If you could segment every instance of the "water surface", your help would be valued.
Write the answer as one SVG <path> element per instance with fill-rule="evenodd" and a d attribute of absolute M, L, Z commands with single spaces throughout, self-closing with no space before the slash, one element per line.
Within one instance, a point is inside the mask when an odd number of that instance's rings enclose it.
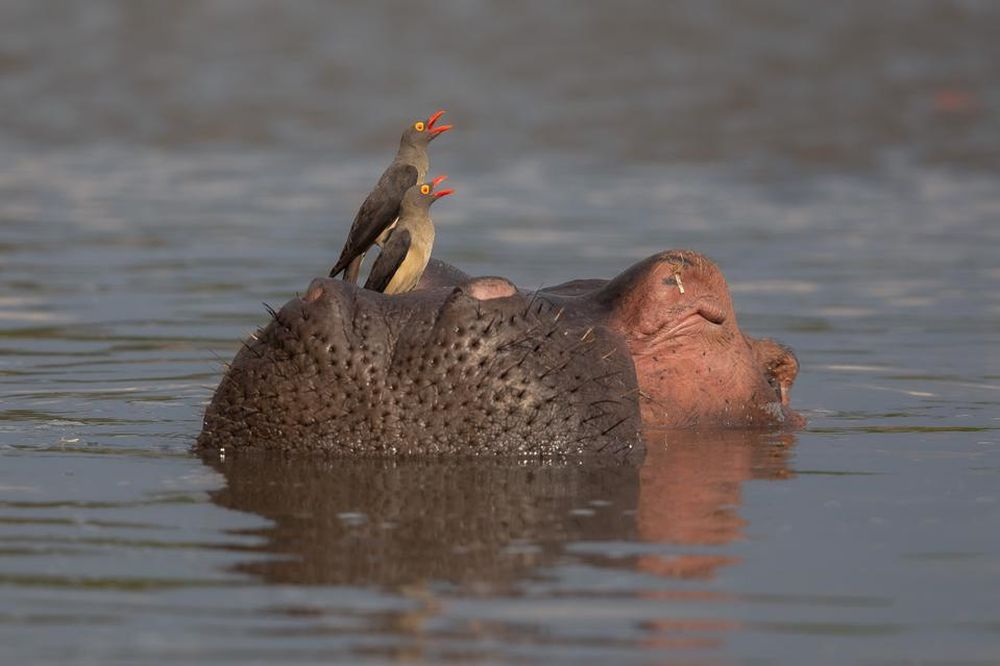
<path fill-rule="evenodd" d="M 778 664 L 992 664 L 1000 662 L 1000 248 L 999 10 L 986 2 L 635 2 L 582 9 L 576 3 L 391 3 L 351 9 L 316 2 L 24 3 L 0 7 L 0 537 L 0 661 L 14 663 L 275 663 L 382 662 Z M 641 467 L 508 462 L 200 460 L 187 453 L 223 364 L 266 315 L 262 303 L 280 305 L 329 268 L 354 211 L 390 155 L 403 123 L 440 105 L 459 127 L 434 144 L 434 171 L 449 173 L 458 194 L 435 208 L 439 256 L 474 274 L 505 274 L 529 289 L 579 277 L 607 277 L 661 248 L 690 247 L 713 257 L 728 276 L 743 329 L 794 346 L 803 366 L 792 400 L 811 420 L 803 433 L 652 434 Z"/>

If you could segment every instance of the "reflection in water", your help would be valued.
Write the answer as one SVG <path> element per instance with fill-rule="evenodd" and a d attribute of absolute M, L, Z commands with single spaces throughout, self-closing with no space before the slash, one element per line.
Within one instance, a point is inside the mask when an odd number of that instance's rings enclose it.
<path fill-rule="evenodd" d="M 262 455 L 240 455 L 209 463 L 225 475 L 227 485 L 212 497 L 220 506 L 255 513 L 274 521 L 263 550 L 281 557 L 242 564 L 238 568 L 271 582 L 403 586 L 434 580 L 507 588 L 530 577 L 534 571 L 568 557 L 565 546 L 578 542 L 636 542 L 721 547 L 741 537 L 744 524 L 738 515 L 742 482 L 754 478 L 779 479 L 790 475 L 785 463 L 794 436 L 743 432 L 708 433 L 656 433 L 648 436 L 648 455 L 640 467 L 587 461 L 524 464 L 502 459 L 291 459 Z M 635 560 L 612 557 L 598 548 L 583 558 L 610 566 L 632 567 L 664 577 L 712 578 L 719 567 L 736 562 L 722 551 L 671 556 L 644 554 Z"/>
<path fill-rule="evenodd" d="M 640 489 L 636 523 L 639 540 L 645 542 L 699 546 L 722 546 L 742 538 L 746 523 L 739 515 L 742 499 L 742 482 L 752 479 L 784 479 L 792 474 L 787 465 L 789 451 L 795 440 L 794 435 L 735 432 L 715 433 L 652 433 L 647 436 L 647 456 L 640 471 Z M 740 629 L 740 623 L 718 619 L 663 618 L 647 622 L 645 628 L 649 635 L 643 646 L 660 649 L 713 648 L 721 643 L 720 635 Z M 712 580 L 722 567 L 738 564 L 740 559 L 721 551 L 661 555 L 650 554 L 639 556 L 636 569 L 661 577 L 700 580 Z M 713 591 L 697 590 L 643 595 L 676 601 L 725 601 L 725 595 Z"/>
<path fill-rule="evenodd" d="M 726 432 L 722 433 L 655 433 L 647 436 L 648 453 L 640 466 L 591 461 L 522 463 L 500 459 L 286 459 L 271 455 L 239 455 L 208 462 L 225 475 L 227 485 L 212 496 L 223 507 L 256 513 L 273 521 L 261 550 L 276 557 L 241 562 L 236 569 L 274 583 L 379 586 L 408 598 L 408 608 L 382 612 L 369 629 L 378 634 L 423 642 L 453 620 L 455 598 L 487 599 L 494 608 L 485 618 L 460 616 L 465 634 L 493 640 L 552 643 L 552 621 L 569 622 L 576 611 L 547 611 L 545 605 L 560 602 L 621 621 L 614 608 L 619 598 L 638 606 L 624 618 L 631 628 L 610 630 L 616 643 L 653 651 L 715 648 L 740 625 L 704 604 L 729 601 L 725 593 L 697 587 L 737 561 L 725 548 L 741 537 L 745 524 L 739 516 L 742 483 L 750 479 L 785 479 L 792 435 Z M 587 591 L 569 572 L 582 566 L 620 572 L 614 591 Z M 292 616 L 324 614 L 323 608 L 293 607 L 275 610 Z M 667 588 L 651 583 L 649 576 L 678 581 Z M 524 603 L 542 605 L 530 614 L 540 626 L 525 617 Z M 504 598 L 522 610 L 503 614 Z M 569 640 L 579 648 L 580 635 Z"/>
<path fill-rule="evenodd" d="M 647 457 L 641 469 L 637 524 L 638 538 L 645 542 L 708 546 L 721 546 L 741 538 L 745 523 L 739 516 L 742 482 L 751 479 L 786 479 L 791 473 L 786 466 L 789 449 L 794 442 L 794 435 L 735 432 L 716 433 L 656 433 L 647 436 Z M 658 575 L 683 578 L 713 578 L 719 567 L 736 563 L 736 559 L 723 554 L 670 556 L 643 556 L 638 564 L 641 569 Z"/>
<path fill-rule="evenodd" d="M 634 518 L 627 514 L 637 505 L 638 469 L 628 466 L 588 466 L 556 463 L 525 465 L 503 460 L 338 459 L 328 460 L 290 460 L 252 455 L 230 457 L 215 466 L 226 476 L 227 486 L 212 499 L 224 507 L 257 513 L 274 521 L 265 550 L 289 557 L 242 565 L 240 570 L 257 574 L 271 582 L 293 583 L 405 585 L 431 579 L 459 582 L 488 582 L 502 588 L 531 569 L 553 561 L 564 543 L 585 539 L 628 539 L 634 534 Z M 598 515 L 573 517 L 575 511 L 589 512 L 594 501 L 606 507 Z"/>

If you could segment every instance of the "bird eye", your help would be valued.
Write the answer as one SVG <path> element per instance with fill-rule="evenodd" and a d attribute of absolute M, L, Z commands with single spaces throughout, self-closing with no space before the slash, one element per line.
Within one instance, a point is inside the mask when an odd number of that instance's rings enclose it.
<path fill-rule="evenodd" d="M 423 121 L 419 121 L 414 124 L 414 128 L 419 132 L 421 132 L 425 130 L 425 124 Z"/>
<path fill-rule="evenodd" d="M 420 188 L 420 192 L 425 195 L 429 194 L 431 190 L 430 186 L 426 184 L 423 184 Z"/>

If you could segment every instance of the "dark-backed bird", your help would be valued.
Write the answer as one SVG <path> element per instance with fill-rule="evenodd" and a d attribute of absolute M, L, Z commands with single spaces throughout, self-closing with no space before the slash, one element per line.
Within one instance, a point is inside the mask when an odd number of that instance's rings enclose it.
<path fill-rule="evenodd" d="M 429 165 L 427 150 L 430 141 L 453 127 L 449 125 L 434 126 L 445 111 L 439 110 L 426 120 L 419 120 L 410 125 L 402 135 L 398 152 L 394 160 L 381 176 L 379 181 L 358 210 L 339 258 L 329 273 L 329 277 L 335 277 L 344 270 L 344 280 L 356 283 L 365 254 L 394 223 L 399 214 L 400 203 L 408 189 L 425 180 Z"/>
<path fill-rule="evenodd" d="M 434 188 L 447 176 L 439 176 L 429 183 L 421 183 L 410 188 L 403 197 L 397 222 L 389 232 L 365 284 L 365 288 L 392 294 L 408 292 L 416 287 L 429 261 L 435 237 L 434 226 L 429 214 L 429 208 L 438 199 L 453 193 L 452 188 L 435 192 Z"/>

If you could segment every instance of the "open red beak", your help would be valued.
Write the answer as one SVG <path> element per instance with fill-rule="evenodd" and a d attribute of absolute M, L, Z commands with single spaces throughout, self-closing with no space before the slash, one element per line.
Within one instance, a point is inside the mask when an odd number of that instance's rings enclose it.
<path fill-rule="evenodd" d="M 444 110 L 439 110 L 430 116 L 427 121 L 427 127 L 429 132 L 432 137 L 452 129 L 453 125 L 443 125 L 439 127 L 433 127 L 437 121 L 446 111 Z"/>
<path fill-rule="evenodd" d="M 448 178 L 448 176 L 443 174 L 436 177 L 431 181 L 432 189 L 435 188 L 442 182 Z"/>
<path fill-rule="evenodd" d="M 440 198 L 452 194 L 456 191 L 450 188 L 433 193 L 435 198 Z"/>

